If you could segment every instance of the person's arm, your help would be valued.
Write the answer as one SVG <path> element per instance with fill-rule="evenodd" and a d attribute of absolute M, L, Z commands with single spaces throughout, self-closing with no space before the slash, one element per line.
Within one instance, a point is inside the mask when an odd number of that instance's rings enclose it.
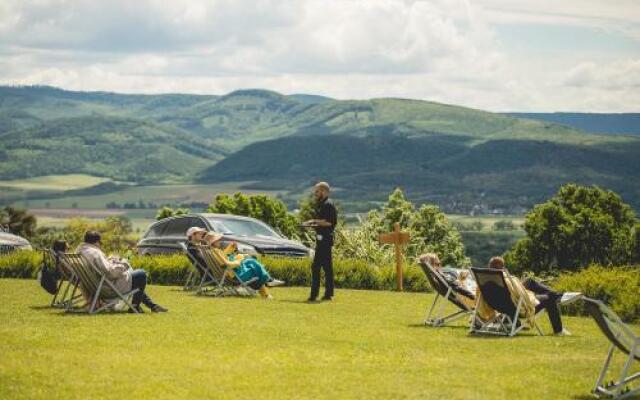
<path fill-rule="evenodd" d="M 106 257 L 102 251 L 96 249 L 94 253 L 94 259 L 98 266 L 102 268 L 106 273 L 109 278 L 114 279 L 118 279 L 128 270 L 128 266 L 118 263 L 113 263 Z"/>

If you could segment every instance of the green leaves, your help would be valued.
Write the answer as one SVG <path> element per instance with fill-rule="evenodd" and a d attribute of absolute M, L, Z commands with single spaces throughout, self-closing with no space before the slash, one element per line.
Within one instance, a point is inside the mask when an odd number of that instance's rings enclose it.
<path fill-rule="evenodd" d="M 594 186 L 590 187 L 569 184 L 561 187 L 557 195 L 545 203 L 538 205 L 527 215 L 524 227 L 528 238 L 520 240 L 507 256 L 508 263 L 513 265 L 515 269 L 527 269 L 537 272 L 549 271 L 556 268 L 570 270 L 576 270 L 592 263 L 598 263 L 604 265 L 621 265 L 631 262 L 634 257 L 634 225 L 637 223 L 632 209 L 614 192 L 604 190 Z"/>

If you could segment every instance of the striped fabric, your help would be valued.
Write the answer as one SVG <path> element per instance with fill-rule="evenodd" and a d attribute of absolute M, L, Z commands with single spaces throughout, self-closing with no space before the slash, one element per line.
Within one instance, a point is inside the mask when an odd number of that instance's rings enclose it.
<path fill-rule="evenodd" d="M 66 264 L 78 277 L 80 281 L 80 287 L 84 293 L 93 297 L 95 296 L 98 289 L 98 286 L 103 276 L 92 266 L 88 262 L 81 254 L 67 253 L 60 256 L 60 258 L 62 263 Z M 100 292 L 99 299 L 113 299 L 119 297 L 108 285 L 103 284 Z"/>

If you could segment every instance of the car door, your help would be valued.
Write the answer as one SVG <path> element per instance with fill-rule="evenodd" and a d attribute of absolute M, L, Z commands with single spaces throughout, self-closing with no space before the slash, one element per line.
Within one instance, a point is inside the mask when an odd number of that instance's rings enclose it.
<path fill-rule="evenodd" d="M 138 253 L 142 255 L 152 255 L 161 253 L 160 244 L 163 233 L 167 226 L 168 221 L 156 223 L 150 227 L 138 246 Z"/>

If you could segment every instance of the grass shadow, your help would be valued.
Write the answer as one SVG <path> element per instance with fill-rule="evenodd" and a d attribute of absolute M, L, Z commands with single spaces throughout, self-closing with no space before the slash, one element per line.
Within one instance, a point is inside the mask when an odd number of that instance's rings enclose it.
<path fill-rule="evenodd" d="M 421 324 L 411 324 L 407 325 L 407 327 L 412 328 L 418 328 L 439 329 L 450 329 L 465 330 L 469 330 L 469 326 L 459 325 L 446 325 L 437 327 L 433 327 L 424 323 L 419 323 Z"/>
<path fill-rule="evenodd" d="M 325 302 L 318 301 L 312 302 L 310 302 L 306 300 L 298 300 L 284 299 L 282 300 L 277 300 L 280 302 L 298 304 L 318 305 L 320 304 L 327 303 Z"/>

